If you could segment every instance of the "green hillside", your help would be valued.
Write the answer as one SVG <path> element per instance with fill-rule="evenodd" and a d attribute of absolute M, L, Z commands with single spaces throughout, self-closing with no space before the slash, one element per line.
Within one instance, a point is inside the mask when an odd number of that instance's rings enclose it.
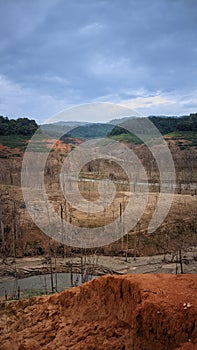
<path fill-rule="evenodd" d="M 186 116 L 178 117 L 152 116 L 148 117 L 166 139 L 174 139 L 182 150 L 191 147 L 197 147 L 197 113 Z M 0 144 L 1 144 L 10 148 L 18 148 L 22 151 L 24 151 L 27 145 L 28 141 L 38 128 L 38 126 L 35 121 L 27 118 L 10 119 L 6 117 L 0 116 Z M 125 129 L 116 125 L 104 123 L 87 123 L 87 124 L 78 126 L 65 134 L 61 139 L 62 141 L 66 143 L 70 142 L 68 137 L 76 138 L 84 140 L 94 138 L 110 137 L 115 140 L 120 141 L 126 141 L 138 144 L 143 142 L 136 136 L 130 133 Z M 40 142 L 42 142 L 43 134 L 45 134 L 46 139 L 50 137 L 46 130 L 42 130 L 40 137 L 41 137 Z M 121 124 L 122 120 L 120 118 L 119 123 Z"/>

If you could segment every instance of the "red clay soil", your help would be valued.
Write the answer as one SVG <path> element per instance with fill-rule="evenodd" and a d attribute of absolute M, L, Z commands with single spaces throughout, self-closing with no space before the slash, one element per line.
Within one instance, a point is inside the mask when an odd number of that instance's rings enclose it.
<path fill-rule="evenodd" d="M 197 349 L 197 281 L 195 275 L 147 275 L 105 276 L 94 280 L 81 286 L 51 296 L 37 297 L 16 302 L 2 302 L 0 306 L 0 350 L 22 350 L 27 349 L 32 350 L 41 349 L 50 350 L 54 349 L 59 350 L 69 349 L 74 350 L 153 350 L 191 350 Z"/>

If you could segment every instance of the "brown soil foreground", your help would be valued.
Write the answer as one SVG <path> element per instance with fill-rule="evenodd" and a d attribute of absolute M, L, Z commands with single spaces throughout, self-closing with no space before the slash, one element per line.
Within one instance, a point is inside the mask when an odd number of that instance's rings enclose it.
<path fill-rule="evenodd" d="M 31 350 L 42 349 L 54 349 L 91 350 L 95 349 L 106 350 L 139 350 L 165 350 L 178 349 L 186 350 L 197 349 L 197 281 L 195 275 L 152 275 L 104 276 L 75 288 L 54 295 L 34 298 L 8 303 L 2 302 L 0 306 L 0 350 L 27 349 Z"/>

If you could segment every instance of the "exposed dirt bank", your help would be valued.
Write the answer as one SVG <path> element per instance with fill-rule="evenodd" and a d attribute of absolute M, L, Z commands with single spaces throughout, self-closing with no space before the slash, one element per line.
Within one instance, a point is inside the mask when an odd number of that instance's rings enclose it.
<path fill-rule="evenodd" d="M 0 343 L 0 350 L 48 349 L 94 350 L 131 350 L 151 350 L 196 349 L 197 341 L 197 304 L 196 300 L 197 290 L 197 281 L 195 275 L 147 275 L 105 276 L 78 287 L 51 296 L 37 297 L 22 301 L 0 304 L 0 328 L 1 332 Z"/>

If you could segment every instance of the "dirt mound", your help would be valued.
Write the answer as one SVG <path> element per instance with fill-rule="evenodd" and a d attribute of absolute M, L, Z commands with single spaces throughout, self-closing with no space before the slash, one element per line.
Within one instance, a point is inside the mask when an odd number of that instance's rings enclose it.
<path fill-rule="evenodd" d="M 191 275 L 129 275 L 125 276 L 107 276 L 96 279 L 81 286 L 51 296 L 37 297 L 16 302 L 7 303 L 1 303 L 0 316 L 0 328 L 1 332 L 0 343 L 0 350 L 47 349 L 54 349 L 91 350 L 95 349 L 112 350 L 128 350 L 133 349 L 150 350 L 155 349 L 159 350 L 174 349 L 191 350 L 197 348 L 197 306 L 196 302 L 197 288 L 196 277 Z"/>

